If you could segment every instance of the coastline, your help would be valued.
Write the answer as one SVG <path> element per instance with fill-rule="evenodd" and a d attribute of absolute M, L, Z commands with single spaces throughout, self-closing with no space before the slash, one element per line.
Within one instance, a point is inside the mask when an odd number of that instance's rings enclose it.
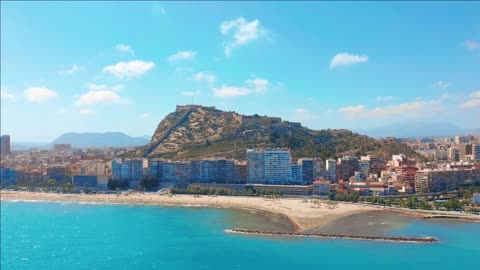
<path fill-rule="evenodd" d="M 133 193 L 111 194 L 68 194 L 35 192 L 15 191 L 8 191 L 2 190 L 0 193 L 0 199 L 10 201 L 20 200 L 27 201 L 61 201 L 87 203 L 125 204 L 136 205 L 140 204 L 151 205 L 175 206 L 192 207 L 204 207 L 258 210 L 284 215 L 292 225 L 294 232 L 297 232 L 319 228 L 334 220 L 355 214 L 372 211 L 382 211 L 406 214 L 426 218 L 449 218 L 468 221 L 480 222 L 480 216 L 470 215 L 458 213 L 444 213 L 437 211 L 416 211 L 408 209 L 396 208 L 389 208 L 358 204 L 338 202 L 336 207 L 329 206 L 324 203 L 314 204 L 312 199 L 302 198 L 288 198 L 268 199 L 261 197 L 225 196 L 169 195 L 163 195 L 155 193 L 143 193 L 137 192 Z M 315 201 L 322 202 L 320 199 Z"/>

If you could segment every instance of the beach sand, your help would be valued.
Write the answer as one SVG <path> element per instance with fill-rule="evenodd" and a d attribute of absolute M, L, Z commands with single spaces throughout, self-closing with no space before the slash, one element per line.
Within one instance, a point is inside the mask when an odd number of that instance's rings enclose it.
<path fill-rule="evenodd" d="M 143 193 L 137 192 L 117 194 L 67 194 L 17 191 L 8 191 L 2 190 L 0 193 L 1 200 L 60 201 L 66 201 L 100 203 L 141 204 L 149 204 L 168 205 L 192 207 L 208 207 L 242 209 L 266 211 L 272 213 L 284 215 L 292 224 L 295 231 L 300 231 L 317 229 L 335 220 L 345 217 L 364 212 L 379 211 L 398 212 L 417 215 L 418 216 L 428 216 L 432 214 L 416 211 L 410 211 L 407 209 L 385 209 L 381 207 L 377 207 L 358 204 L 344 203 L 339 202 L 336 206 L 327 205 L 326 201 L 300 198 L 288 198 L 268 199 L 260 197 L 227 196 L 187 195 L 166 195 L 154 193 Z M 469 216 L 466 218 L 480 221 L 480 216 Z M 452 217 L 457 217 L 457 215 L 452 215 Z"/>

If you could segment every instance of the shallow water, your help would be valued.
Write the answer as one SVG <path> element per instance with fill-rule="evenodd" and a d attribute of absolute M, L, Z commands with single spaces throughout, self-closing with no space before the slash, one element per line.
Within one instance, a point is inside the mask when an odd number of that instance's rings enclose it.
<path fill-rule="evenodd" d="M 459 266 L 474 269 L 479 265 L 477 257 L 480 252 L 480 224 L 412 219 L 400 220 L 400 225 L 387 228 L 385 232 L 400 235 L 431 235 L 443 241 L 437 244 L 414 244 L 349 240 L 260 237 L 243 235 L 225 234 L 223 230 L 230 227 L 260 226 L 271 217 L 254 213 L 221 209 L 146 206 L 69 204 L 38 202 L 11 202 L 1 201 L 1 269 L 178 269 L 302 269 L 306 268 L 339 269 L 370 269 L 374 267 L 393 269 L 455 269 Z M 267 224 L 274 229 L 283 229 L 287 228 L 280 216 L 279 221 Z"/>

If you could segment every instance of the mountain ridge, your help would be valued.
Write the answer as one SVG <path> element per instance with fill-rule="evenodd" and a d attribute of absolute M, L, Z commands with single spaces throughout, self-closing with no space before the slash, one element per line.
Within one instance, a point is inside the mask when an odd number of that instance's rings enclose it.
<path fill-rule="evenodd" d="M 423 160 L 421 156 L 406 145 L 393 139 L 382 139 L 378 140 L 344 129 L 336 130 L 332 129 L 316 130 L 309 129 L 296 122 L 283 121 L 280 117 L 274 117 L 254 115 L 244 115 L 233 112 L 222 111 L 215 108 L 197 105 L 176 106 L 176 110 L 166 116 L 159 124 L 149 144 L 142 149 L 144 157 L 158 157 L 175 160 L 218 157 L 230 158 L 244 160 L 246 148 L 290 148 L 294 158 L 319 156 L 323 158 L 338 157 L 345 155 L 359 156 L 369 154 L 379 156 L 384 159 L 390 159 L 392 154 L 402 153 Z"/>
<path fill-rule="evenodd" d="M 77 147 L 81 148 L 88 147 L 117 147 L 136 146 L 140 146 L 144 145 L 148 143 L 148 139 L 140 137 L 133 137 L 129 136 L 124 133 L 120 132 L 88 132 L 82 133 L 72 132 L 68 132 L 63 134 L 53 141 L 52 144 L 65 143 L 72 144 L 73 147 Z"/>

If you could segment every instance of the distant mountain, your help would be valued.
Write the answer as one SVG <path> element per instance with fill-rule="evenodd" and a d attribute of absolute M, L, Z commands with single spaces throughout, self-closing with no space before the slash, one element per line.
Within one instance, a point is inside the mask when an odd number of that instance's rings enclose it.
<path fill-rule="evenodd" d="M 61 143 L 65 143 L 72 144 L 73 147 L 83 148 L 86 147 L 116 147 L 137 146 L 141 146 L 146 144 L 149 142 L 149 138 L 139 137 L 131 137 L 123 133 L 119 132 L 107 132 L 103 133 L 66 133 L 62 135 L 58 138 L 53 141 L 52 144 Z"/>
<path fill-rule="evenodd" d="M 436 137 L 447 136 L 476 135 L 480 135 L 480 128 L 470 129 L 464 129 L 457 126 L 453 124 L 445 123 L 434 123 L 412 122 L 403 122 L 401 123 L 395 123 L 391 124 L 381 127 L 377 128 L 361 129 L 356 130 L 356 131 L 369 136 L 377 138 L 384 137 L 411 138 L 432 136 Z"/>
<path fill-rule="evenodd" d="M 278 117 L 271 117 L 255 115 L 249 116 L 220 110 L 210 107 L 192 105 L 190 106 L 177 106 L 176 111 L 169 114 L 160 122 L 149 144 L 137 152 L 137 154 L 152 157 L 160 157 L 175 160 L 217 157 L 233 158 L 241 160 L 245 160 L 245 150 L 251 148 L 291 148 L 293 158 L 310 157 L 319 156 L 323 158 L 337 157 L 345 155 L 352 155 L 357 156 L 371 154 L 379 156 L 385 159 L 390 159 L 392 154 L 403 153 L 411 157 L 424 159 L 405 144 L 391 139 L 384 139 L 378 140 L 347 130 L 312 130 L 304 127 L 299 123 L 283 121 Z"/>

